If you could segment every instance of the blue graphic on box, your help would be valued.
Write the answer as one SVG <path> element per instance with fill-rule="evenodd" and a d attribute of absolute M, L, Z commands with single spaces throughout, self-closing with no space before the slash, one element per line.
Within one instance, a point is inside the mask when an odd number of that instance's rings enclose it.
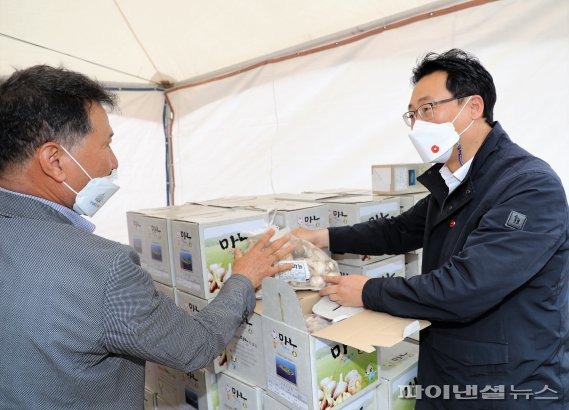
<path fill-rule="evenodd" d="M 152 244 L 151 247 L 151 258 L 154 260 L 162 262 L 162 250 L 160 245 L 156 244 Z"/>
<path fill-rule="evenodd" d="M 277 355 L 275 356 L 276 366 L 276 374 L 292 383 L 296 385 L 297 371 L 295 364 Z"/>
<path fill-rule="evenodd" d="M 180 258 L 180 265 L 181 269 L 191 272 L 193 272 L 193 269 L 192 254 L 187 252 L 182 251 L 181 250 L 179 254 Z"/>

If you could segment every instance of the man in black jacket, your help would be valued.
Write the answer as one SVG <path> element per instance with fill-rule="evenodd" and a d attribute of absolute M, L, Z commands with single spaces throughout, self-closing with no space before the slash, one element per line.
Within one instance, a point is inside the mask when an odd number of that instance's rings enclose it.
<path fill-rule="evenodd" d="M 413 71 L 414 90 L 404 120 L 411 128 L 410 138 L 424 161 L 437 163 L 418 179 L 431 193 L 399 217 L 315 232 L 297 231 L 298 235 L 332 251 L 366 254 L 400 254 L 423 247 L 422 275 L 409 278 L 369 278 L 357 275 L 326 278 L 330 285 L 320 293 L 343 305 L 359 306 L 396 315 L 430 320 L 433 324 L 421 332 L 416 409 L 569 409 L 569 316 L 568 312 L 569 230 L 567 198 L 559 178 L 547 164 L 513 143 L 492 114 L 496 96 L 492 77 L 476 58 L 460 50 L 454 49 L 441 54 L 428 53 Z"/>

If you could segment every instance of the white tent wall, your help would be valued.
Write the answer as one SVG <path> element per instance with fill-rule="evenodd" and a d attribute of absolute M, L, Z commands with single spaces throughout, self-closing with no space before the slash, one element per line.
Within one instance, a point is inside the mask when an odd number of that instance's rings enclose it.
<path fill-rule="evenodd" d="M 564 155 L 569 125 L 565 97 L 569 92 L 569 2 L 554 0 L 502 0 L 390 30 L 348 45 L 262 67 L 225 79 L 169 93 L 176 115 L 173 135 L 176 203 L 232 195 L 246 195 L 344 187 L 370 188 L 370 165 L 378 163 L 418 162 L 419 158 L 408 139 L 401 115 L 406 109 L 412 89 L 409 79 L 417 58 L 429 51 L 440 52 L 456 46 L 476 54 L 494 77 L 498 95 L 495 115 L 515 142 L 546 161 L 561 175 L 566 187 L 569 183 L 569 165 Z"/>
<path fill-rule="evenodd" d="M 118 184 L 121 188 L 92 219 L 97 227 L 94 233 L 123 243 L 128 243 L 127 223 L 125 213 L 130 210 L 166 206 L 166 191 L 165 148 L 162 115 L 164 103 L 164 97 L 162 92 L 154 91 L 118 91 L 118 108 L 109 114 L 110 124 L 114 132 L 113 141 L 111 146 L 119 162 L 118 175 Z"/>

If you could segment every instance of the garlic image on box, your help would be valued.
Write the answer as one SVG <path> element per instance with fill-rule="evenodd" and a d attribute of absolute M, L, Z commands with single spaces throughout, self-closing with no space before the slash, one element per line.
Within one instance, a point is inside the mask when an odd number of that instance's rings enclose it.
<path fill-rule="evenodd" d="M 360 391 L 362 387 L 362 375 L 355 369 L 347 373 L 344 379 L 342 372 L 340 374 L 338 383 L 329 377 L 322 379 L 319 384 L 320 388 L 318 395 L 320 404 L 319 409 L 324 410 L 338 405 L 346 400 L 353 395 Z"/>
<path fill-rule="evenodd" d="M 208 272 L 208 278 L 209 292 L 212 293 L 216 291 L 220 290 L 223 285 L 224 281 L 226 281 L 231 276 L 232 272 L 230 263 L 227 270 L 220 265 L 216 263 L 209 265 Z"/>
<path fill-rule="evenodd" d="M 362 386 L 362 382 L 363 380 L 362 376 L 356 369 L 352 370 L 346 374 L 345 380 L 347 384 L 347 392 L 353 395 L 354 394 L 360 390 L 361 390 Z"/>

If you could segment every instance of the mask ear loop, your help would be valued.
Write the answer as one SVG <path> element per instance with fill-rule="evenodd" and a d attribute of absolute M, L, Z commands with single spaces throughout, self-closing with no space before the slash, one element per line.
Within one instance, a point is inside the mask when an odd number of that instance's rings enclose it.
<path fill-rule="evenodd" d="M 61 144 L 60 146 L 68 155 L 79 167 L 89 178 L 91 180 L 93 179 L 87 172 L 79 162 L 75 159 L 73 155 L 71 155 L 69 151 L 64 147 Z"/>
<path fill-rule="evenodd" d="M 459 162 L 462 167 L 465 164 L 463 163 L 462 148 L 460 140 L 460 138 L 458 144 L 457 142 L 458 158 Z M 451 122 L 454 124 L 454 122 L 462 112 L 470 100 L 471 100 L 472 96 L 470 96 L 464 105 Z M 459 137 L 471 127 L 474 122 L 474 119 L 459 135 Z"/>

